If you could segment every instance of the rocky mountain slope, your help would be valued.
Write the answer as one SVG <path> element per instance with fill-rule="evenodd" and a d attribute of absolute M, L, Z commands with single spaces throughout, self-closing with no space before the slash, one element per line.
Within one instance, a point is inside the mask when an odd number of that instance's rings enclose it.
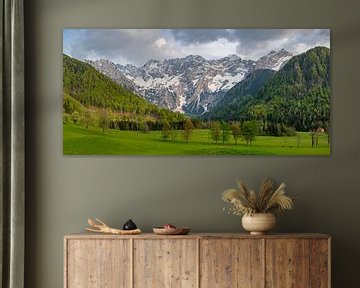
<path fill-rule="evenodd" d="M 221 59 L 209 60 L 197 55 L 190 55 L 186 57 L 160 60 L 151 59 L 142 66 L 138 67 L 128 64 L 127 65 L 115 64 L 107 60 L 86 61 L 99 71 L 118 83 L 135 92 L 154 104 L 175 111 L 185 112 L 190 115 L 200 115 L 212 109 L 223 97 L 231 88 L 244 79 L 246 75 L 257 69 L 266 69 L 279 70 L 293 55 L 287 51 L 283 49 L 279 51 L 273 51 L 257 60 L 245 60 L 240 58 L 236 55 L 230 55 Z"/>
<path fill-rule="evenodd" d="M 325 128 L 329 126 L 330 116 L 330 49 L 325 47 L 316 47 L 302 54 L 292 57 L 280 70 L 276 72 L 269 70 L 257 70 L 248 75 L 243 81 L 236 85 L 229 91 L 212 111 L 202 117 L 231 121 L 257 120 L 262 121 L 272 129 L 278 129 L 278 125 L 290 127 L 294 127 L 297 131 L 308 131 L 313 130 L 319 127 Z M 273 134 L 277 134 L 275 130 Z"/>
<path fill-rule="evenodd" d="M 277 72 L 270 69 L 257 69 L 247 74 L 243 81 L 238 83 L 228 91 L 212 110 L 202 115 L 205 118 L 224 119 L 233 120 L 234 116 L 234 113 L 238 113 L 243 110 L 241 108 L 246 106 L 247 102 L 252 101 L 253 96 L 257 94 L 271 78 Z"/>
<path fill-rule="evenodd" d="M 69 115 L 75 111 L 83 115 L 88 108 L 93 111 L 101 111 L 104 109 L 110 109 L 122 115 L 128 116 L 131 115 L 139 120 L 144 119 L 160 119 L 161 117 L 174 118 L 178 117 L 179 113 L 175 113 L 150 103 L 138 95 L 118 84 L 108 77 L 95 69 L 89 64 L 63 54 L 63 91 L 64 95 L 63 104 L 64 112 Z"/>

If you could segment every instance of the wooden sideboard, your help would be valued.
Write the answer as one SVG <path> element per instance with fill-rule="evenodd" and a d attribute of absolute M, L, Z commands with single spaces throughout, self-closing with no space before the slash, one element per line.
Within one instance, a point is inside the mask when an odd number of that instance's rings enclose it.
<path fill-rule="evenodd" d="M 160 236 L 153 234 L 144 234 L 133 236 L 121 236 L 90 234 L 65 235 L 64 242 L 64 288 L 171 288 L 175 287 L 188 288 L 240 288 L 327 288 L 331 287 L 330 237 L 322 234 L 274 234 L 262 236 L 252 236 L 245 234 L 192 234 L 184 236 Z"/>

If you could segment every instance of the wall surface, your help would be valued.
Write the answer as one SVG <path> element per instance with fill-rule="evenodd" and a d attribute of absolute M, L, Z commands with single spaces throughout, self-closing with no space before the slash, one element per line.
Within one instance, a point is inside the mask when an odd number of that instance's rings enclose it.
<path fill-rule="evenodd" d="M 237 178 L 243 179 L 253 187 L 264 177 L 270 177 L 287 183 L 289 194 L 298 196 L 296 209 L 280 219 L 278 232 L 321 232 L 333 235 L 333 287 L 358 287 L 360 248 L 359 210 L 360 196 L 359 176 L 360 154 L 360 135 L 358 127 L 360 120 L 359 74 L 360 60 L 360 34 L 359 1 L 313 0 L 292 1 L 286 0 L 261 1 L 257 0 L 146 0 L 75 0 L 35 0 L 26 2 L 26 101 L 27 105 L 26 158 L 27 203 L 26 214 L 26 287 L 43 288 L 60 288 L 63 284 L 63 234 L 82 231 L 88 216 L 98 217 L 115 226 L 119 226 L 130 217 L 145 231 L 149 231 L 152 226 L 170 222 L 180 225 L 190 225 L 195 232 L 240 232 L 240 218 L 222 212 L 223 205 L 219 192 L 234 185 Z M 62 29 L 67 27 L 170 28 L 227 28 L 332 28 L 332 155 L 328 157 L 256 157 L 252 156 L 232 157 L 70 157 L 62 155 Z"/>

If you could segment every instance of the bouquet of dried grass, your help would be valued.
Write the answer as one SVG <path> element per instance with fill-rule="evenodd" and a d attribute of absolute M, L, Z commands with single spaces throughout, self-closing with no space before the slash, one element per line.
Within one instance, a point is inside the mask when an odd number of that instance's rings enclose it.
<path fill-rule="evenodd" d="M 238 216 L 247 215 L 251 215 L 257 213 L 264 213 L 283 214 L 287 210 L 291 210 L 294 205 L 294 199 L 286 195 L 285 194 L 285 183 L 281 183 L 279 187 L 275 190 L 273 188 L 273 181 L 269 179 L 264 179 L 260 186 L 259 193 L 257 194 L 253 191 L 248 189 L 244 183 L 238 180 L 238 189 L 231 188 L 223 192 L 222 197 L 224 201 L 231 204 L 229 211 L 231 213 Z"/>

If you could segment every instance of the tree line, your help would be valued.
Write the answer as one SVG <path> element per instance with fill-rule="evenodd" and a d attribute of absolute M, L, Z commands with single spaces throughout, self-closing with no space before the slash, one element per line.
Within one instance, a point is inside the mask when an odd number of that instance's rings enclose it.
<path fill-rule="evenodd" d="M 143 118 L 136 115 L 122 115 L 120 116 L 108 109 L 94 110 L 87 109 L 84 111 L 80 111 L 75 110 L 71 114 L 67 113 L 63 113 L 63 124 L 71 124 L 80 125 L 87 129 L 91 127 L 100 127 L 104 133 L 106 129 L 111 129 L 125 131 L 136 131 L 146 133 L 153 131 L 161 131 L 161 138 L 165 141 L 175 141 L 180 132 L 186 142 L 190 142 L 194 129 L 208 129 L 210 138 L 216 144 L 229 142 L 231 137 L 236 146 L 242 138 L 247 145 L 251 145 L 257 135 L 259 135 L 260 127 L 258 121 L 231 122 L 217 121 L 206 121 L 202 119 L 185 117 L 182 113 L 176 117 L 163 117 L 163 119 Z"/>
<path fill-rule="evenodd" d="M 176 142 L 181 136 L 186 143 L 191 141 L 195 129 L 202 130 L 208 130 L 209 142 L 224 145 L 230 143 L 237 145 L 242 141 L 247 145 L 251 145 L 255 141 L 257 136 L 264 135 L 263 130 L 264 123 L 258 120 L 236 121 L 229 121 L 205 120 L 197 118 L 189 118 L 182 114 L 181 117 L 177 117 L 158 119 L 149 118 L 147 119 L 141 118 L 136 115 L 119 115 L 108 109 L 96 110 L 87 109 L 83 112 L 74 111 L 72 114 L 63 113 L 63 124 L 71 124 L 80 125 L 87 129 L 91 127 L 102 129 L 103 133 L 108 129 L 126 131 L 131 131 L 143 133 L 149 133 L 152 131 L 160 131 L 161 140 L 165 141 Z M 330 136 L 329 127 L 325 129 L 321 128 L 311 131 L 311 147 L 318 147 L 318 142 L 319 136 L 325 133 L 328 137 L 328 143 L 330 146 Z M 288 131 L 288 127 L 278 124 L 272 129 L 277 129 L 281 135 L 293 136 L 297 136 L 298 147 L 301 142 L 299 133 L 294 130 Z"/>
<path fill-rule="evenodd" d="M 255 73 L 238 84 L 229 91 L 224 97 L 220 105 L 216 107 L 205 116 L 214 119 L 229 121 L 249 121 L 253 120 L 261 122 L 261 134 L 266 135 L 281 136 L 294 135 L 296 131 L 314 131 L 321 127 L 325 130 L 329 127 L 330 117 L 330 50 L 324 47 L 317 47 L 290 59 L 288 63 L 277 72 L 271 74 L 266 70 Z"/>

